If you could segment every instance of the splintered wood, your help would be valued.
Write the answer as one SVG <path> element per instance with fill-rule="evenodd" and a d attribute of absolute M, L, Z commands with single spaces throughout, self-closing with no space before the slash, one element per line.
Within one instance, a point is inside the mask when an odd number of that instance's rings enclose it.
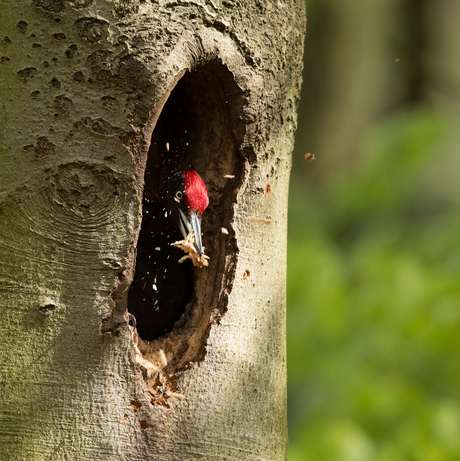
<path fill-rule="evenodd" d="M 191 231 L 184 240 L 178 241 L 170 244 L 181 249 L 187 254 L 178 261 L 181 263 L 187 259 L 191 259 L 194 266 L 197 267 L 201 267 L 208 266 L 208 261 L 209 257 L 204 254 L 204 246 L 203 249 L 203 254 L 200 256 L 197 251 L 193 242 L 194 238 L 194 233 L 195 232 Z"/>

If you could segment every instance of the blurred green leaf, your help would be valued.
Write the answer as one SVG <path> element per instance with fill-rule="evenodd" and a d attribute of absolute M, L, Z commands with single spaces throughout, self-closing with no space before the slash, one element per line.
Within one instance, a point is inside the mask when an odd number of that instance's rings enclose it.
<path fill-rule="evenodd" d="M 443 147 L 449 132 L 449 119 L 431 110 L 424 108 L 408 110 L 388 117 L 376 125 L 364 142 L 359 166 L 346 181 L 326 186 L 322 191 L 310 190 L 308 184 L 294 179 L 291 186 L 288 251 L 288 369 L 290 436 L 289 461 L 317 461 L 388 461 L 447 461 L 460 459 L 460 334 L 460 220 L 457 209 L 460 189 L 456 180 L 448 180 L 447 165 L 457 163 Z"/>

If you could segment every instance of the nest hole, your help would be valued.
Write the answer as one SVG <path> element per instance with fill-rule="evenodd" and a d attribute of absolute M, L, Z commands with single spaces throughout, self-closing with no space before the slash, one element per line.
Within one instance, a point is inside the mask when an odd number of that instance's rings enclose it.
<path fill-rule="evenodd" d="M 208 267 L 196 268 L 188 261 L 192 281 L 190 287 L 181 286 L 186 282 L 181 275 L 174 280 L 178 291 L 185 290 L 186 298 L 175 318 L 167 321 L 168 327 L 159 331 L 155 327 L 137 324 L 139 335 L 138 348 L 144 375 L 152 386 L 159 385 L 159 371 L 164 378 L 204 358 L 206 343 L 210 328 L 226 311 L 228 298 L 233 282 L 238 250 L 233 227 L 233 207 L 238 189 L 242 183 L 245 169 L 245 159 L 239 150 L 246 130 L 241 117 L 246 98 L 227 67 L 218 62 L 211 62 L 183 75 L 172 88 L 156 122 L 152 120 L 147 135 L 148 154 L 145 165 L 142 209 L 143 218 L 138 241 L 151 246 L 152 264 L 161 264 L 161 260 L 155 260 L 155 238 L 150 242 L 145 238 L 149 228 L 152 216 L 158 216 L 162 188 L 168 178 L 178 171 L 195 170 L 203 179 L 206 185 L 210 202 L 202 217 L 202 239 L 206 255 L 210 258 Z M 166 317 L 170 314 L 166 305 L 157 305 L 159 314 Z M 140 270 L 139 247 L 138 258 L 134 271 Z M 128 299 L 128 311 L 133 312 L 133 306 Z"/>

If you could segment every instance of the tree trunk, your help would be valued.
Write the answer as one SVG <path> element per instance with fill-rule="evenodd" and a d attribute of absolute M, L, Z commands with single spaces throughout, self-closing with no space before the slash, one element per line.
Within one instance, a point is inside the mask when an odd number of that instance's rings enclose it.
<path fill-rule="evenodd" d="M 1 293 L 0 340 L 0 459 L 168 460 L 223 459 L 280 460 L 286 457 L 285 276 L 287 194 L 300 82 L 304 21 L 303 0 L 285 2 L 86 0 L 34 0 L 2 3 L 0 43 L 1 101 L 0 214 Z M 206 182 L 211 202 L 203 217 L 203 240 L 210 266 L 196 270 L 194 297 L 198 300 L 185 325 L 154 341 L 144 342 L 127 322 L 127 292 L 134 274 L 137 238 L 141 225 L 143 200 L 158 200 L 161 185 L 176 170 L 195 168 Z"/>

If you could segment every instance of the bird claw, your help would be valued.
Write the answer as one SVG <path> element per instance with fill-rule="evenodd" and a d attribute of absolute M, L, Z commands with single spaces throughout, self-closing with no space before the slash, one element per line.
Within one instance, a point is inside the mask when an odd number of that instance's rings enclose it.
<path fill-rule="evenodd" d="M 135 328 L 137 327 L 137 321 L 135 317 L 130 313 L 128 313 L 128 325 L 129 325 Z"/>
<path fill-rule="evenodd" d="M 172 330 L 173 328 L 173 331 L 177 330 L 182 327 L 188 322 L 189 318 L 190 318 L 188 314 L 184 313 L 183 313 L 179 319 L 174 324 Z"/>

